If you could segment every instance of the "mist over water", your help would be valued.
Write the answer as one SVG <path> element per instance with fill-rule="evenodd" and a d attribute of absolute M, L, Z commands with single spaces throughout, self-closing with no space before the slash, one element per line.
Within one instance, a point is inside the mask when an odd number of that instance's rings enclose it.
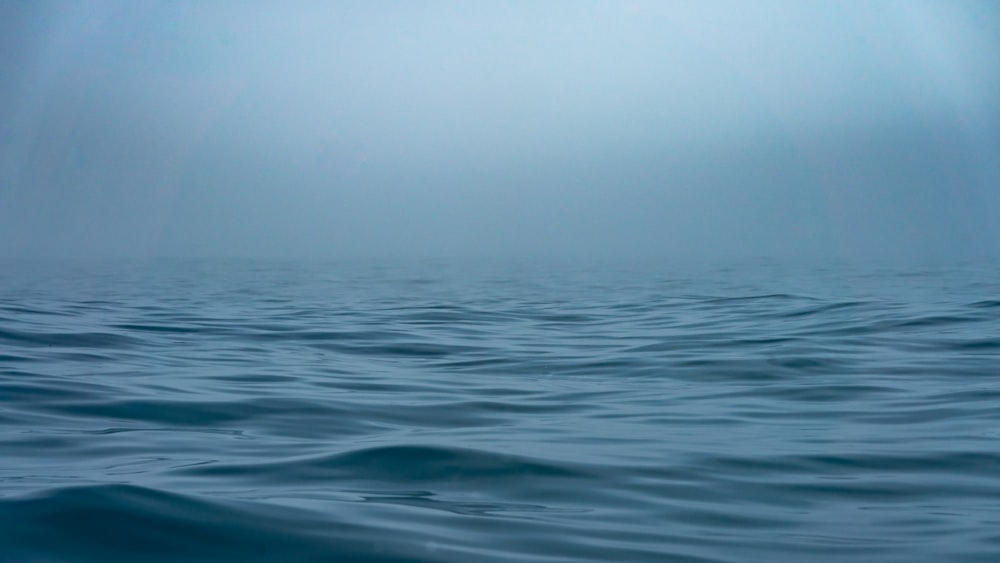
<path fill-rule="evenodd" d="M 991 2 L 734 2 L 439 2 L 275 3 L 107 2 L 3 4 L 0 102 L 0 256 L 359 258 L 412 256 L 465 259 L 485 256 L 681 258 L 707 256 L 921 261 L 996 256 L 1000 243 L 998 66 L 1000 14 Z"/>
<path fill-rule="evenodd" d="M 423 2 L 0 2 L 0 562 L 217 561 L 843 561 L 994 561 L 1000 558 L 996 372 L 1000 361 L 1000 9 L 987 1 Z"/>

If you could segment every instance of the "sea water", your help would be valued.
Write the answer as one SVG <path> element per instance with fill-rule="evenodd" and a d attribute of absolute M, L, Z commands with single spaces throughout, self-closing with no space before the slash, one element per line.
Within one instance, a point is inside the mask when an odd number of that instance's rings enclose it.
<path fill-rule="evenodd" d="M 0 561 L 538 561 L 999 561 L 1000 550 L 1000 269 L 986 263 L 929 267 L 638 264 L 634 265 L 359 261 L 167 260 L 147 261 L 3 262 L 0 274 Z"/>

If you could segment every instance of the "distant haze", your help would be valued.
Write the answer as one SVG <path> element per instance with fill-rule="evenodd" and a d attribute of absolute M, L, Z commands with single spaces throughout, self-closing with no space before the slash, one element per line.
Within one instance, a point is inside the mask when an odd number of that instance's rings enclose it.
<path fill-rule="evenodd" d="M 913 259 L 1000 255 L 1000 3 L 984 1 L 524 1 L 486 2 L 0 1 L 0 256 L 197 256 L 336 257 L 615 256 L 646 258 L 750 256 Z"/>

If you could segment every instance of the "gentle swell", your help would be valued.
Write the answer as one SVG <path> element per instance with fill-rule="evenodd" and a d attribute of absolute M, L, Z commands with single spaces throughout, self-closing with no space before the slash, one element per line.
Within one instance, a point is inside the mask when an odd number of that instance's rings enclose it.
<path fill-rule="evenodd" d="M 196 497 L 129 485 L 93 485 L 53 489 L 29 497 L 0 499 L 0 542 L 5 560 L 26 562 L 59 561 L 103 561 L 126 560 L 131 553 L 145 561 L 321 561 L 342 560 L 376 562 L 423 560 L 392 549 L 393 541 L 371 529 L 346 522 L 330 521 L 296 510 Z"/>
<path fill-rule="evenodd" d="M 977 562 L 998 560 L 1000 489 L 1000 390 L 1000 306 L 995 265 L 949 271 L 784 270 L 768 264 L 698 273 L 672 264 L 661 270 L 516 266 L 478 270 L 436 265 L 381 265 L 195 261 L 5 270 L 0 279 L 0 562 L 229 561 L 401 561 L 460 562 L 677 561 L 724 563 L 755 561 Z"/>
<path fill-rule="evenodd" d="M 400 445 L 359 449 L 337 454 L 260 464 L 216 465 L 203 465 L 188 469 L 186 473 L 204 476 L 218 476 L 252 478 L 256 480 L 297 482 L 328 481 L 332 483 L 357 482 L 390 484 L 397 483 L 421 486 L 463 486 L 486 487 L 492 486 L 517 487 L 522 484 L 543 485 L 546 480 L 558 482 L 570 479 L 583 479 L 588 476 L 585 472 L 566 463 L 544 462 L 524 457 L 472 449 L 435 446 Z"/>

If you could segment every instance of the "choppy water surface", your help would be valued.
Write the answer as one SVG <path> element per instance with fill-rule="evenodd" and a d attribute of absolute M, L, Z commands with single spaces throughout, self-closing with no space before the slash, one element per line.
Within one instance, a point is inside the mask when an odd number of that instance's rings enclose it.
<path fill-rule="evenodd" d="M 459 267 L 453 264 L 390 265 L 217 262 L 51 264 L 5 262 L 0 279 L 0 561 L 339 561 L 840 561 L 1000 561 L 1000 284 L 996 269 L 703 268 Z"/>

